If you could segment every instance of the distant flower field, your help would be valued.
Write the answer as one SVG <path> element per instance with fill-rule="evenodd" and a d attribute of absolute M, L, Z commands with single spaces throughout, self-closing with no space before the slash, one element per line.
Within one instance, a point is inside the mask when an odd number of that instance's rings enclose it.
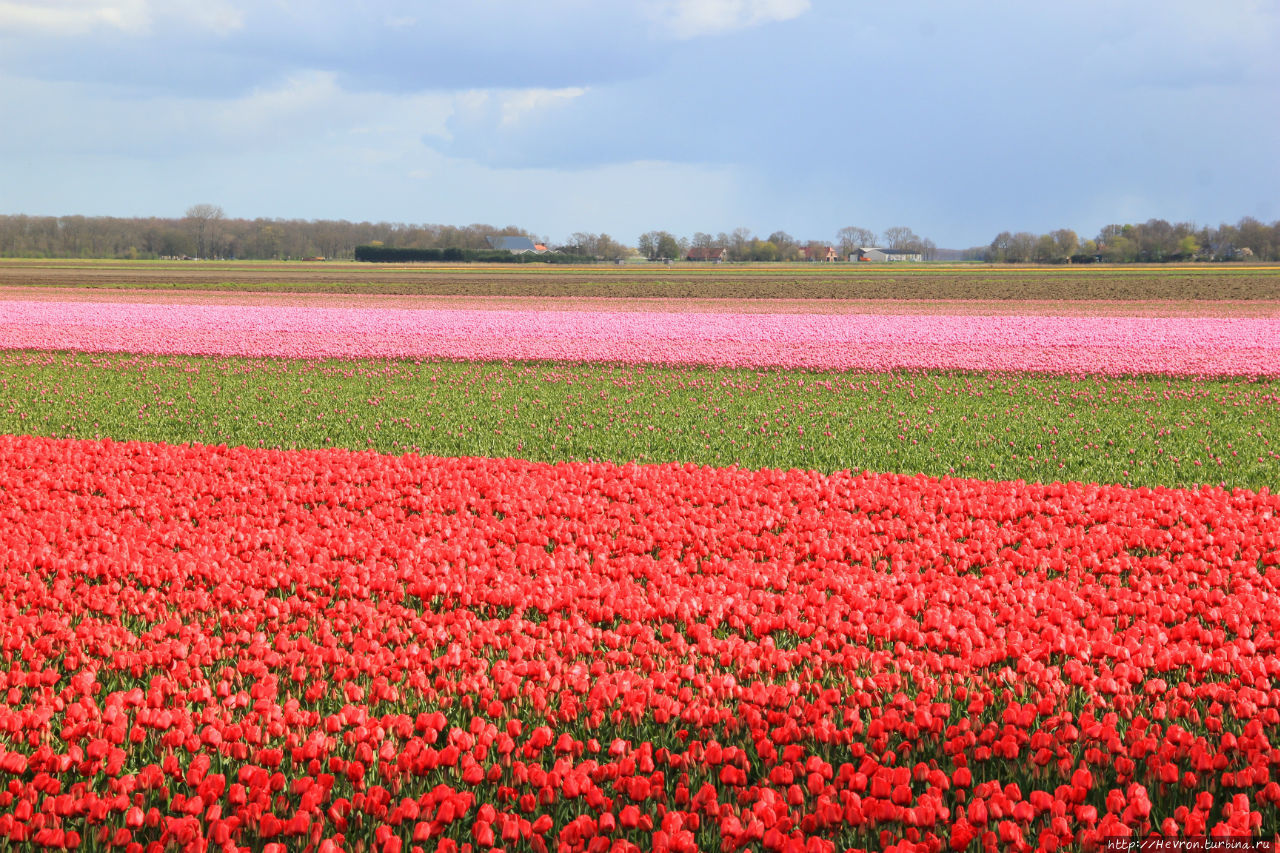
<path fill-rule="evenodd" d="M 1273 312 L 1083 313 L 812 312 L 596 310 L 417 308 L 0 299 L 0 849 L 355 851 L 500 850 L 1097 851 L 1107 838 L 1210 835 L 1273 839 L 1280 830 L 1280 447 L 1280 321 Z"/>
<path fill-rule="evenodd" d="M 1052 373 L 1271 376 L 1280 374 L 1280 317 L 987 316 L 980 323 L 967 316 L 895 314 L 776 314 L 434 309 L 418 310 L 264 306 L 250 308 L 201 304 L 178 304 L 13 301 L 0 301 L 0 345 L 10 349 L 56 348 L 95 352 L 261 356 L 296 358 L 373 357 L 484 360 L 543 360 L 671 365 L 676 364 L 850 370 L 934 369 Z"/>

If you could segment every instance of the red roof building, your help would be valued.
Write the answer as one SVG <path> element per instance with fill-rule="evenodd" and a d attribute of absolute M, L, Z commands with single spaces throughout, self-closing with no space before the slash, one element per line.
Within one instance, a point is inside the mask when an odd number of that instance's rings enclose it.
<path fill-rule="evenodd" d="M 838 258 L 838 252 L 833 246 L 822 246 L 818 244 L 811 244 L 807 246 L 801 246 L 799 250 L 801 258 L 805 260 L 828 262 L 835 262 Z"/>

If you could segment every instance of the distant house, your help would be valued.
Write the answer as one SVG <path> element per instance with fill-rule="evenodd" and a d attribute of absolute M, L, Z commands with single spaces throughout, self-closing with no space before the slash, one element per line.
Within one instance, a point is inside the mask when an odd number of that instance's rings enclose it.
<path fill-rule="evenodd" d="M 886 249 L 871 247 L 863 247 L 850 252 L 849 261 L 872 262 L 918 262 L 922 261 L 921 253 L 900 249 Z"/>
<path fill-rule="evenodd" d="M 834 262 L 838 260 L 839 255 L 836 249 L 831 246 L 809 245 L 799 247 L 800 259 L 821 262 Z"/>
<path fill-rule="evenodd" d="M 727 259 L 728 253 L 726 248 L 720 247 L 696 247 L 689 250 L 685 258 L 689 261 L 710 262 L 723 262 Z"/>
<path fill-rule="evenodd" d="M 538 252 L 538 246 L 529 237 L 516 236 L 494 235 L 486 238 L 489 247 L 494 250 L 504 250 L 514 253 Z M 541 251 L 546 251 L 545 247 Z"/>

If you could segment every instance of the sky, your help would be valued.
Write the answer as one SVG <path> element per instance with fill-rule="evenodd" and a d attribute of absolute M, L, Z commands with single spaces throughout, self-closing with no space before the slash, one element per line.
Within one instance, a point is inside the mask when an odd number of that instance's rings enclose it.
<path fill-rule="evenodd" d="M 832 239 L 841 227 L 906 227 L 948 249 L 988 244 L 999 231 L 1074 229 L 1085 239 L 1107 224 L 1163 219 L 1213 225 L 1249 217 L 1280 220 L 1280 7 L 1276 0 L 1078 0 L 1069 4 L 998 0 L 471 0 L 467 2 L 308 0 L 0 0 L 0 214 L 180 217 L 193 203 L 217 203 L 229 217 L 519 226 L 557 242 L 576 231 L 605 232 L 630 245 L 646 230 L 787 232 L 800 239 Z"/>

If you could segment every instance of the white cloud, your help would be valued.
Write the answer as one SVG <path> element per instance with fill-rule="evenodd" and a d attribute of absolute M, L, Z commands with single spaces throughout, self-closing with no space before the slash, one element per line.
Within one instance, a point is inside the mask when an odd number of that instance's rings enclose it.
<path fill-rule="evenodd" d="M 1220 87 L 1256 83 L 1273 86 L 1280 69 L 1275 45 L 1280 33 L 1280 10 L 1273 5 L 1251 2 L 1211 5 L 1181 1 L 1161 5 L 1160 15 L 1144 14 L 1142 9 L 1126 9 L 1120 24 L 1110 27 L 1087 53 L 1080 65 L 1094 79 L 1107 85 L 1124 84 L 1166 86 L 1181 89 L 1208 86 Z"/>
<path fill-rule="evenodd" d="M 245 97 L 223 102 L 205 113 L 213 129 L 223 135 L 229 143 L 257 137 L 266 142 L 279 137 L 285 128 L 315 127 L 320 123 L 324 113 L 335 108 L 342 95 L 334 73 L 325 71 L 308 71 L 295 74 L 276 87 L 256 90 Z"/>
<path fill-rule="evenodd" d="M 268 150 L 350 144 L 376 159 L 379 151 L 396 152 L 419 149 L 422 135 L 445 133 L 446 123 L 454 108 L 451 97 L 442 93 L 424 93 L 405 95 L 344 91 L 334 72 L 311 70 L 296 74 L 276 86 L 259 89 L 243 97 L 226 100 L 203 111 L 194 130 L 220 147 L 236 150 Z"/>
<path fill-rule="evenodd" d="M 457 92 L 383 93 L 347 90 L 337 72 L 308 68 L 234 98 L 192 98 L 177 96 L 142 98 L 109 87 L 77 83 L 54 83 L 0 75 L 0 114 L 22 114 L 30 118 L 0 137 L 0 158 L 41 150 L 79 158 L 93 154 L 150 159 L 178 156 L 178 152 L 235 156 L 271 156 L 278 152 L 343 148 L 353 160 L 376 165 L 427 154 L 433 146 L 452 151 L 451 140 L 461 140 L 456 149 L 468 157 L 478 145 L 484 155 L 491 146 L 501 152 L 523 144 L 529 129 L 557 119 L 561 110 L 589 92 L 586 88 L 479 89 Z M 100 129 L 90 136 L 80 131 L 85 125 Z"/>
<path fill-rule="evenodd" d="M 563 104 L 581 96 L 587 92 L 587 88 L 577 87 L 571 87 L 560 89 L 534 89 L 503 93 L 499 98 L 501 106 L 501 126 L 511 127 L 519 123 L 523 117 L 536 111 L 543 111 Z"/>
<path fill-rule="evenodd" d="M 589 87 L 567 87 L 563 88 L 473 89 L 448 95 L 450 112 L 443 132 L 425 134 L 422 141 L 430 148 L 449 156 L 494 166 L 518 168 L 551 167 L 569 161 L 578 169 L 588 164 L 567 151 L 570 147 L 590 144 L 584 137 L 574 135 L 573 128 L 580 127 L 584 116 L 593 114 L 599 92 Z M 548 155 L 547 144 L 557 146 L 554 155 Z M 593 160 L 591 164 L 610 161 L 608 154 L 604 160 Z M 613 162 L 635 158 L 612 158 Z"/>
<path fill-rule="evenodd" d="M 810 0 L 652 0 L 649 6 L 650 14 L 677 38 L 692 38 L 793 19 L 802 15 L 810 9 Z"/>
<path fill-rule="evenodd" d="M 531 88 L 525 89 L 473 90 L 458 93 L 451 96 L 453 108 L 447 132 L 439 136 L 456 139 L 460 136 L 497 142 L 496 134 L 517 131 L 523 123 L 530 119 L 544 119 L 557 108 L 565 106 L 586 94 L 590 90 L 582 87 L 569 87 L 558 89 Z"/>
<path fill-rule="evenodd" d="M 243 12 L 226 0 L 94 0 L 0 0 L 0 33 L 35 34 L 58 36 L 79 36 L 101 29 L 115 30 L 131 34 L 149 34 L 157 19 L 170 19 L 223 35 L 243 27 Z"/>
<path fill-rule="evenodd" d="M 147 159 L 178 156 L 180 152 L 207 154 L 219 152 L 234 156 L 344 144 L 371 151 L 385 148 L 396 151 L 421 149 L 422 135 L 443 135 L 455 105 L 451 96 L 439 93 L 402 95 L 345 91 L 331 71 L 302 70 L 271 86 L 265 86 L 238 97 L 220 99 L 172 97 L 138 98 L 108 87 L 77 83 L 50 83 L 0 74 L 0 115 L 23 115 L 29 118 L 0 135 L 0 176 L 4 173 L 4 159 L 40 151 L 72 159 L 97 154 Z M 97 128 L 95 134 L 84 134 L 85 126 Z"/>
<path fill-rule="evenodd" d="M 34 0 L 0 0 L 0 33 L 42 33 L 60 35 L 79 35 L 101 27 L 105 27 L 130 32 L 144 32 L 150 27 L 150 16 L 146 0 Z"/>
<path fill-rule="evenodd" d="M 162 13 L 202 29 L 206 29 L 218 35 L 224 35 L 243 28 L 244 24 L 244 13 L 232 3 L 224 0 L 186 0 L 163 2 L 156 0 L 157 16 Z"/>

